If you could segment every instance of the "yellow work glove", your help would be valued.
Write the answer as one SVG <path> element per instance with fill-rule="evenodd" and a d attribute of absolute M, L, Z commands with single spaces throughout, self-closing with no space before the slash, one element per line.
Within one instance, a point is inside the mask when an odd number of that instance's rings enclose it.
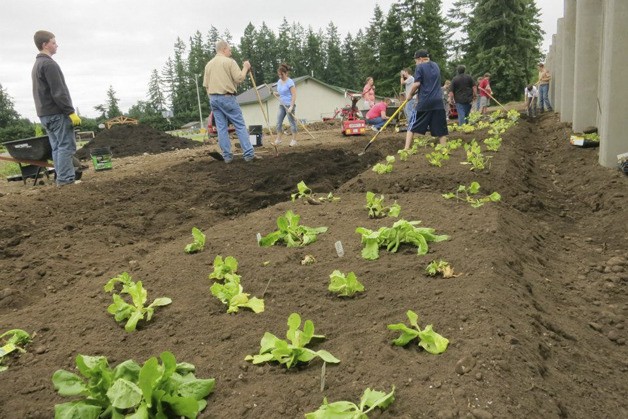
<path fill-rule="evenodd" d="M 81 125 L 81 120 L 79 116 L 75 113 L 71 113 L 69 116 L 69 117 L 71 120 L 73 126 L 76 126 Z"/>

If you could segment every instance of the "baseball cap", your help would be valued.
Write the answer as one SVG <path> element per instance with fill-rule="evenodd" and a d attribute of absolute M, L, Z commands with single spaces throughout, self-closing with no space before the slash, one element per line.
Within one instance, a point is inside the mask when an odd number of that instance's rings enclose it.
<path fill-rule="evenodd" d="M 427 50 L 423 50 L 417 50 L 414 55 L 414 58 L 422 58 L 426 57 L 429 58 L 429 54 Z"/>

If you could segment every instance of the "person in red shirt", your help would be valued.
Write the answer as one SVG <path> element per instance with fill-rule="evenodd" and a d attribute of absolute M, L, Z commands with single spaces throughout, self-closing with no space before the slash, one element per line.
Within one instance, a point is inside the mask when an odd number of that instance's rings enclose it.
<path fill-rule="evenodd" d="M 482 115 L 487 113 L 487 108 L 490 102 L 490 97 L 488 96 L 493 94 L 490 85 L 490 74 L 485 72 L 484 78 L 480 82 L 478 88 L 480 92 L 480 106 Z"/>
<path fill-rule="evenodd" d="M 390 104 L 390 99 L 386 98 L 384 101 L 376 103 L 366 114 L 366 123 L 372 126 L 372 130 L 378 131 L 385 123 L 388 118 L 386 114 L 388 104 Z"/>

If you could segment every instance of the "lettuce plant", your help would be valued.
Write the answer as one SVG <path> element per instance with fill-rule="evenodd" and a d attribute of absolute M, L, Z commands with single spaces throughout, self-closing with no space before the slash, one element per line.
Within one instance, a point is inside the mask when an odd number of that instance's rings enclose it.
<path fill-rule="evenodd" d="M 227 313 L 234 313 L 238 312 L 240 308 L 249 308 L 256 313 L 264 312 L 264 300 L 255 297 L 249 298 L 249 294 L 243 292 L 243 288 L 240 283 L 240 276 L 235 274 L 226 274 L 224 285 L 216 281 L 210 288 L 211 293 L 220 300 L 224 304 L 228 306 Z"/>
<path fill-rule="evenodd" d="M 203 251 L 206 239 L 206 235 L 199 229 L 193 226 L 192 230 L 192 234 L 194 241 L 191 243 L 185 246 L 184 251 L 189 254 L 198 252 Z"/>
<path fill-rule="evenodd" d="M 387 215 L 391 217 L 398 217 L 400 213 L 401 208 L 396 202 L 389 207 L 384 207 L 383 203 L 384 199 L 383 194 L 378 197 L 372 192 L 368 191 L 366 193 L 366 208 L 368 209 L 369 217 L 372 218 L 379 218 L 384 217 Z"/>
<path fill-rule="evenodd" d="M 402 219 L 394 223 L 391 228 L 383 227 L 376 231 L 361 227 L 356 228 L 356 233 L 363 235 L 361 241 L 364 246 L 361 253 L 363 258 L 369 260 L 375 260 L 379 258 L 379 247 L 385 247 L 390 252 L 396 252 L 401 244 L 411 244 L 417 246 L 418 250 L 418 255 L 425 255 L 428 250 L 428 242 L 440 242 L 448 239 L 447 235 L 438 235 L 434 234 L 435 229 L 429 228 L 422 228 L 416 227 L 421 221 L 407 221 Z"/>
<path fill-rule="evenodd" d="M 315 228 L 299 225 L 300 217 L 288 209 L 285 215 L 281 216 L 277 219 L 278 230 L 272 232 L 260 239 L 259 245 L 263 247 L 268 247 L 280 242 L 285 243 L 287 247 L 301 247 L 315 242 L 318 234 L 327 232 L 327 227 L 319 227 Z"/>
<path fill-rule="evenodd" d="M 167 297 L 156 298 L 150 305 L 145 306 L 147 299 L 147 292 L 143 287 L 141 281 L 134 282 L 128 273 L 125 272 L 120 275 L 109 280 L 104 287 L 105 292 L 112 292 L 117 283 L 122 283 L 122 289 L 119 294 L 112 293 L 113 303 L 108 307 L 107 311 L 112 314 L 117 322 L 124 322 L 126 319 L 125 330 L 130 333 L 135 330 L 138 322 L 146 317 L 146 321 L 151 321 L 155 308 L 171 304 L 172 300 Z M 123 299 L 121 294 L 128 294 L 131 298 L 132 304 L 130 304 Z"/>
<path fill-rule="evenodd" d="M 367 414 L 376 408 L 385 409 L 393 403 L 394 399 L 394 393 L 395 389 L 393 385 L 392 391 L 387 394 L 384 392 L 373 390 L 367 388 L 364 392 L 360 400 L 359 406 L 349 401 L 339 401 L 331 403 L 327 403 L 327 398 L 324 398 L 322 406 L 315 412 L 305 414 L 305 419 L 368 419 Z"/>
<path fill-rule="evenodd" d="M 455 199 L 467 202 L 474 208 L 482 207 L 486 202 L 497 202 L 501 200 L 501 196 L 499 193 L 495 192 L 487 196 L 480 198 L 475 197 L 479 193 L 480 187 L 480 183 L 473 181 L 468 187 L 464 185 L 459 185 L 455 193 L 442 194 L 443 197 L 447 199 Z M 464 196 L 460 195 L 464 194 Z"/>
<path fill-rule="evenodd" d="M 304 181 L 302 181 L 297 184 L 297 193 L 291 194 L 291 199 L 293 202 L 298 199 L 302 199 L 312 204 L 319 204 L 326 201 L 328 202 L 332 202 L 340 200 L 340 198 L 334 196 L 331 191 L 327 196 L 323 197 L 316 197 L 312 190 L 306 185 Z"/>
<path fill-rule="evenodd" d="M 418 315 L 409 309 L 406 314 L 408 318 L 411 328 L 402 323 L 390 324 L 387 326 L 389 330 L 400 331 L 401 335 L 392 342 L 397 346 L 404 346 L 416 338 L 418 338 L 418 344 L 429 353 L 434 354 L 439 354 L 444 352 L 447 348 L 449 340 L 440 335 L 433 330 L 431 324 L 426 326 L 422 331 L 418 324 Z"/>
<path fill-rule="evenodd" d="M 16 351 L 23 353 L 27 352 L 23 347 L 31 342 L 31 336 L 23 330 L 19 329 L 11 329 L 0 335 L 0 358 L 0 372 L 4 371 L 9 367 L 1 365 L 4 356 Z"/>
<path fill-rule="evenodd" d="M 347 297 L 352 297 L 355 293 L 364 291 L 364 286 L 357 278 L 353 271 L 345 275 L 338 270 L 334 270 L 330 276 L 330 283 L 328 289 L 331 292 L 338 294 L 338 296 Z"/>
<path fill-rule="evenodd" d="M 209 275 L 209 279 L 223 280 L 227 274 L 235 274 L 238 268 L 238 264 L 237 259 L 231 256 L 227 256 L 223 261 L 222 255 L 217 255 L 214 260 L 213 265 L 214 271 Z"/>
<path fill-rule="evenodd" d="M 394 156 L 390 155 L 386 157 L 386 163 L 378 163 L 373 166 L 372 170 L 377 173 L 379 174 L 383 174 L 392 172 L 393 168 L 393 164 L 396 160 Z"/>
<path fill-rule="evenodd" d="M 305 347 L 313 338 L 324 338 L 324 335 L 314 335 L 314 323 L 310 320 L 306 320 L 303 326 L 303 330 L 299 329 L 301 322 L 300 314 L 292 313 L 288 319 L 288 330 L 286 334 L 288 341 L 279 338 L 266 331 L 261 340 L 259 353 L 255 355 L 246 355 L 245 360 L 250 361 L 254 364 L 258 364 L 266 362 L 275 361 L 289 368 L 299 362 L 306 363 L 317 357 L 328 363 L 338 363 L 341 361 L 325 350 L 314 351 Z"/>
<path fill-rule="evenodd" d="M 443 260 L 434 260 L 428 264 L 425 270 L 427 275 L 433 277 L 440 274 L 443 278 L 447 278 L 456 277 L 460 275 L 454 275 L 454 270 L 447 261 Z"/>
<path fill-rule="evenodd" d="M 194 418 L 207 407 L 206 397 L 214 391 L 215 379 L 199 379 L 194 376 L 195 366 L 188 363 L 177 363 L 173 354 L 165 351 L 160 355 L 161 365 L 155 357 L 149 359 L 141 366 L 132 360 L 126 360 L 111 369 L 105 356 L 76 355 L 76 365 L 80 375 L 64 370 L 57 370 L 52 377 L 54 387 L 61 396 L 81 397 L 77 400 L 55 405 L 55 419 L 125 418 L 134 419 L 178 417 Z"/>

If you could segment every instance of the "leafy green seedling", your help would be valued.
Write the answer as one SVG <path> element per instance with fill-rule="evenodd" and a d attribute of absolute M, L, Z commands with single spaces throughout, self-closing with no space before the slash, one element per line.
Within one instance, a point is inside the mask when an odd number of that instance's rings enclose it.
<path fill-rule="evenodd" d="M 223 284 L 216 282 L 210 288 L 211 293 L 216 297 L 221 300 L 224 304 L 228 306 L 227 313 L 235 313 L 239 311 L 239 308 L 249 308 L 256 313 L 264 312 L 264 300 L 255 297 L 249 298 L 249 294 L 243 292 L 243 288 L 240 283 L 240 277 L 235 274 L 227 274 L 225 278 L 225 283 Z"/>
<path fill-rule="evenodd" d="M 223 260 L 222 255 L 217 255 L 214 260 L 213 265 L 213 272 L 209 275 L 209 279 L 223 280 L 227 274 L 236 274 L 238 267 L 238 263 L 236 259 L 232 256 L 228 256 Z"/>
<path fill-rule="evenodd" d="M 194 240 L 193 243 L 187 244 L 184 249 L 185 252 L 189 254 L 200 252 L 204 249 L 206 238 L 205 234 L 199 229 L 193 226 L 192 231 L 192 235 Z"/>
<path fill-rule="evenodd" d="M 373 390 L 367 388 L 364 392 L 358 405 L 348 401 L 339 401 L 331 403 L 327 403 L 327 398 L 324 397 L 323 404 L 317 411 L 305 414 L 305 419 L 368 419 L 367 414 L 376 408 L 385 409 L 394 402 L 394 395 L 395 387 L 393 386 L 392 391 L 387 394 L 384 392 Z"/>
<path fill-rule="evenodd" d="M 447 261 L 443 260 L 434 260 L 428 264 L 425 271 L 428 276 L 435 276 L 440 274 L 444 278 L 450 278 L 460 276 L 454 274 L 454 270 Z"/>
<path fill-rule="evenodd" d="M 80 375 L 64 370 L 57 370 L 52 377 L 54 387 L 61 396 L 81 396 L 78 400 L 55 405 L 55 418 L 61 419 L 80 418 L 96 419 L 102 417 L 138 419 L 176 417 L 195 418 L 207 405 L 206 398 L 215 388 L 215 379 L 199 379 L 194 376 L 195 366 L 188 363 L 177 363 L 173 353 L 164 352 L 160 355 L 161 363 L 154 357 L 149 359 L 141 366 L 132 360 L 126 360 L 112 369 L 105 357 L 78 355 L 75 360 Z"/>
<path fill-rule="evenodd" d="M 373 166 L 372 170 L 377 173 L 379 174 L 383 174 L 392 172 L 393 168 L 393 164 L 396 160 L 394 156 L 390 155 L 386 157 L 386 163 L 378 163 Z"/>
<path fill-rule="evenodd" d="M 118 294 L 112 294 L 113 302 L 108 308 L 107 311 L 112 314 L 117 322 L 124 322 L 126 319 L 125 330 L 128 332 L 136 331 L 137 323 L 146 316 L 146 322 L 151 320 L 156 307 L 163 306 L 171 304 L 172 300 L 166 297 L 157 298 L 148 306 L 144 306 L 147 300 L 147 292 L 143 287 L 141 281 L 134 282 L 129 274 L 125 272 L 120 275 L 111 279 L 104 287 L 105 292 L 113 292 L 116 283 L 122 283 L 122 289 L 120 294 L 128 294 L 131 298 L 132 304 L 128 303 Z"/>
<path fill-rule="evenodd" d="M 357 278 L 353 271 L 345 275 L 338 270 L 334 270 L 330 276 L 330 283 L 328 289 L 329 291 L 337 294 L 342 297 L 352 297 L 355 293 L 364 291 L 364 286 Z"/>
<path fill-rule="evenodd" d="M 411 328 L 402 323 L 394 324 L 390 324 L 387 326 L 389 330 L 400 331 L 401 335 L 392 342 L 397 346 L 404 346 L 417 337 L 419 340 L 418 344 L 429 353 L 434 354 L 439 354 L 444 352 L 447 348 L 449 340 L 440 335 L 433 330 L 431 324 L 426 326 L 422 331 L 418 324 L 418 315 L 409 309 L 406 313 L 410 324 L 413 328 Z"/>
<path fill-rule="evenodd" d="M 300 315 L 296 313 L 292 313 L 288 319 L 288 329 L 286 336 L 290 342 L 279 338 L 266 331 L 261 340 L 259 353 L 255 355 L 246 355 L 245 360 L 257 364 L 273 361 L 279 362 L 288 368 L 300 362 L 306 363 L 317 357 L 328 363 L 338 363 L 341 361 L 325 350 L 314 351 L 305 347 L 314 338 L 324 338 L 324 335 L 314 335 L 314 323 L 310 320 L 306 320 L 303 326 L 303 330 L 299 330 L 301 323 L 301 319 Z"/>
<path fill-rule="evenodd" d="M 0 335 L 0 372 L 5 371 L 8 367 L 1 364 L 4 356 L 16 351 L 23 353 L 27 352 L 23 347 L 31 342 L 31 337 L 28 333 L 21 329 L 11 329 Z"/>
<path fill-rule="evenodd" d="M 383 203 L 384 199 L 383 194 L 378 197 L 372 192 L 368 191 L 366 193 L 366 208 L 368 209 L 369 217 L 372 218 L 379 218 L 384 217 L 387 215 L 391 217 L 398 217 L 400 213 L 401 208 L 396 202 L 389 207 L 384 207 Z"/>
<path fill-rule="evenodd" d="M 300 217 L 289 209 L 284 216 L 280 216 L 277 221 L 278 230 L 270 233 L 262 238 L 258 244 L 262 247 L 268 247 L 280 242 L 285 243 L 287 247 L 301 247 L 315 242 L 318 234 L 327 232 L 327 227 L 319 227 L 315 228 L 299 225 Z"/>
<path fill-rule="evenodd" d="M 453 193 L 442 194 L 443 197 L 447 199 L 456 199 L 467 202 L 473 207 L 476 208 L 483 206 L 486 202 L 497 202 L 501 200 L 501 196 L 499 193 L 495 192 L 487 196 L 480 198 L 475 197 L 479 192 L 480 188 L 480 184 L 474 181 L 467 187 L 464 185 L 459 185 L 457 191 Z M 464 197 L 460 196 L 464 193 Z"/>
<path fill-rule="evenodd" d="M 375 260 L 379 258 L 379 247 L 385 247 L 390 252 L 396 252 L 401 244 L 410 244 L 418 247 L 418 255 L 425 255 L 428 250 L 428 242 L 440 242 L 448 239 L 447 235 L 438 235 L 434 234 L 435 229 L 429 228 L 422 228 L 416 227 L 421 221 L 407 221 L 402 219 L 394 223 L 391 228 L 383 227 L 376 231 L 374 231 L 361 227 L 356 228 L 356 233 L 363 235 L 361 241 L 364 246 L 361 253 L 363 258 L 369 260 Z"/>
<path fill-rule="evenodd" d="M 512 109 L 507 112 L 507 118 L 513 122 L 517 122 L 520 118 L 520 112 L 514 109 Z"/>
<path fill-rule="evenodd" d="M 472 166 L 470 170 L 482 170 L 490 166 L 489 162 L 492 156 L 485 156 L 482 154 L 480 145 L 474 140 L 469 144 L 465 144 L 464 147 L 467 157 L 467 161 L 460 163 L 463 164 L 469 164 Z"/>
<path fill-rule="evenodd" d="M 340 200 L 340 198 L 334 196 L 332 192 L 328 193 L 326 197 L 316 197 L 312 190 L 306 185 L 304 181 L 302 181 L 297 184 L 297 188 L 298 192 L 290 195 L 293 202 L 298 199 L 302 199 L 312 204 L 319 204 L 322 202 L 334 202 Z"/>
<path fill-rule="evenodd" d="M 499 151 L 500 147 L 501 147 L 502 139 L 499 135 L 494 135 L 494 136 L 487 138 L 483 141 L 488 151 Z"/>

